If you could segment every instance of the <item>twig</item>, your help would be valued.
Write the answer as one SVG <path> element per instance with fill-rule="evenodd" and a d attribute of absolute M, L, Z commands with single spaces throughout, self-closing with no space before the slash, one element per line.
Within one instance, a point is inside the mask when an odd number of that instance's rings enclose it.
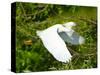
<path fill-rule="evenodd" d="M 68 48 L 68 49 L 73 56 L 81 55 L 79 53 L 73 50 L 69 47 Z"/>
<path fill-rule="evenodd" d="M 26 14 L 24 8 L 22 4 L 20 2 L 20 5 L 22 9 L 23 15 L 20 15 L 22 18 L 23 16 L 28 18 L 24 19 L 26 20 L 30 19 L 27 17 L 31 16 L 29 17 L 33 16 L 32 20 L 33 19 L 35 19 L 37 17 L 35 16 L 45 11 L 48 7 L 48 5 L 43 8 L 42 10 L 38 11 L 37 11 L 33 14 Z"/>
<path fill-rule="evenodd" d="M 63 17 L 59 15 L 57 16 L 61 17 L 63 19 L 67 19 L 74 18 L 85 21 L 91 23 L 95 25 L 97 24 L 96 21 L 91 20 L 86 18 L 80 17 L 71 16 L 66 18 L 67 17 Z M 56 15 L 58 14 L 57 13 L 53 11 Z"/>
<path fill-rule="evenodd" d="M 68 49 L 71 53 L 73 55 L 73 59 L 77 57 L 81 57 L 81 58 L 89 56 L 93 56 L 97 54 L 95 53 L 83 54 L 81 54 L 75 51 L 68 47 Z"/>
<path fill-rule="evenodd" d="M 26 13 L 22 4 L 21 2 L 20 4 L 21 9 L 22 7 L 22 11 L 24 15 L 24 17 L 26 17 Z"/>
<path fill-rule="evenodd" d="M 91 23 L 95 25 L 98 24 L 94 21 L 86 18 L 81 17 L 83 18 L 80 17 L 77 19 L 81 20 Z"/>

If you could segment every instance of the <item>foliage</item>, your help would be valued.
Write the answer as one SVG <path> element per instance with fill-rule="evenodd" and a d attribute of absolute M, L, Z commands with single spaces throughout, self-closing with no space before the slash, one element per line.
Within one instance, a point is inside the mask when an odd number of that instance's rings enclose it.
<path fill-rule="evenodd" d="M 96 10 L 98 10 L 94 7 L 89 7 L 75 6 L 59 5 L 47 4 L 27 3 L 23 3 L 17 2 L 16 5 L 16 33 L 17 31 L 16 38 L 16 68 L 17 72 L 22 72 L 41 71 L 45 71 L 58 70 L 62 70 L 79 69 L 96 68 L 97 66 L 97 30 L 96 32 L 97 27 L 96 22 L 97 19 L 96 14 Z M 74 51 L 72 54 L 73 56 L 72 62 L 71 60 L 70 63 L 62 63 L 54 59 L 52 55 L 46 50 L 41 41 L 36 34 L 36 30 L 42 30 L 47 28 L 53 25 L 58 23 L 62 23 L 69 22 L 69 21 L 73 21 L 77 23 L 77 25 L 74 29 L 81 35 L 85 38 L 85 43 L 82 45 L 75 45 L 67 44 L 68 48 Z M 28 39 L 32 39 L 33 41 L 32 45 L 28 46 L 23 43 L 26 40 L 30 40 Z"/>

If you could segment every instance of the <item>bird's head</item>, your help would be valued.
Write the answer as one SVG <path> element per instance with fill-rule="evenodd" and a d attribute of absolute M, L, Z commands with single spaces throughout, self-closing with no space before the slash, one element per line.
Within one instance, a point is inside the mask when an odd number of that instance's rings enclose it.
<path fill-rule="evenodd" d="M 75 22 L 68 22 L 61 25 L 63 26 L 59 28 L 58 32 L 67 32 L 72 31 L 72 27 L 77 25 L 76 24 Z"/>
<path fill-rule="evenodd" d="M 69 22 L 64 24 L 60 27 L 59 28 L 57 31 L 58 33 L 62 38 L 63 40 L 70 43 L 75 45 L 82 44 L 85 42 L 85 39 L 72 29 L 72 26 L 76 26 L 76 23 L 72 22 Z"/>
<path fill-rule="evenodd" d="M 73 26 L 76 26 L 76 23 L 74 22 L 66 22 L 68 23 L 64 23 L 63 26 L 69 29 L 72 29 Z"/>

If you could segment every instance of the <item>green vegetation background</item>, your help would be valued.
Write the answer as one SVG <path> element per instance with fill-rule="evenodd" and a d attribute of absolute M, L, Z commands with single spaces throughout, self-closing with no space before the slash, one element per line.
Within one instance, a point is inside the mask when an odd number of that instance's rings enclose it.
<path fill-rule="evenodd" d="M 96 68 L 97 66 L 97 21 L 97 8 L 95 7 L 87 7 L 77 6 L 59 5 L 47 4 L 27 3 L 23 3 L 17 2 L 16 5 L 16 44 L 16 71 L 19 72 L 25 72 L 42 71 L 61 70 L 66 70 L 79 69 Z M 85 42 L 83 45 L 79 45 L 73 46 L 75 45 L 67 44 L 68 48 L 74 51 L 72 61 L 69 63 L 62 63 L 54 59 L 53 57 L 46 49 L 43 45 L 41 40 L 40 40 L 36 34 L 36 30 L 42 30 L 47 28 L 53 25 L 60 23 L 63 24 L 61 23 L 70 22 L 68 21 L 73 21 L 77 23 L 77 26 L 73 28 L 77 31 L 77 32 L 85 38 Z M 34 40 L 33 41 L 32 45 L 29 46 L 24 44 L 24 41 L 30 39 Z M 51 37 L 53 37 L 52 35 Z"/>

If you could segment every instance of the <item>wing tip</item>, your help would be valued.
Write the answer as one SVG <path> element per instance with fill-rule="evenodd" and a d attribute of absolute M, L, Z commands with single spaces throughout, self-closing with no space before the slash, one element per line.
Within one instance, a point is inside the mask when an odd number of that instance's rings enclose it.
<path fill-rule="evenodd" d="M 56 59 L 59 61 L 65 63 L 69 63 L 71 61 L 72 57 L 71 54 L 69 57 L 67 54 L 67 57 L 60 59 Z"/>
<path fill-rule="evenodd" d="M 85 43 L 85 39 L 82 37 L 79 38 L 79 43 L 80 45 Z"/>

